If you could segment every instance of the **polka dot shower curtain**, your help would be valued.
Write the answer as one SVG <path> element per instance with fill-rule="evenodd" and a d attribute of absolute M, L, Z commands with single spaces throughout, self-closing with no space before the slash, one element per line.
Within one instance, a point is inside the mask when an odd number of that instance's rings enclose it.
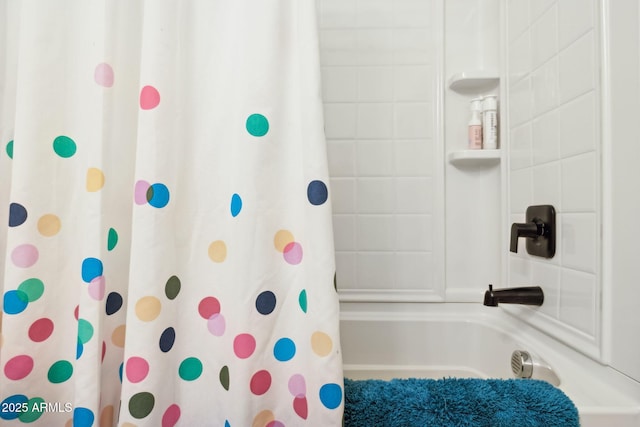
<path fill-rule="evenodd" d="M 340 426 L 344 401 L 327 168 L 321 104 L 314 0 L 66 0 L 46 1 L 26 0 L 0 2 L 0 199 L 2 203 L 0 235 L 1 346 L 0 351 L 0 425 L 75 426 L 214 426 L 225 427 Z"/>

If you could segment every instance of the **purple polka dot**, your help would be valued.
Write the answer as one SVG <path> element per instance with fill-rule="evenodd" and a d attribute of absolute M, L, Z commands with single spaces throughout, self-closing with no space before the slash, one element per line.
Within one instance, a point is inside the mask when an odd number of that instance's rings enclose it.
<path fill-rule="evenodd" d="M 112 87 L 114 82 L 114 73 L 112 68 L 109 64 L 105 63 L 101 63 L 96 66 L 94 74 L 94 78 L 96 83 L 101 86 L 106 87 Z"/>
<path fill-rule="evenodd" d="M 225 319 L 221 314 L 213 314 L 208 320 L 207 324 L 209 332 L 215 336 L 221 336 L 224 334 L 226 326 Z"/>
<path fill-rule="evenodd" d="M 288 384 L 288 388 L 290 392 L 294 397 L 305 396 L 306 394 L 306 385 L 304 377 L 300 374 L 294 374 L 289 380 Z"/>
<path fill-rule="evenodd" d="M 297 242 L 291 242 L 285 246 L 283 253 L 284 258 L 286 262 L 292 265 L 297 265 L 302 261 L 303 253 L 302 246 Z"/>
<path fill-rule="evenodd" d="M 15 266 L 23 268 L 26 268 L 30 267 L 36 263 L 39 257 L 39 253 L 37 248 L 30 244 L 25 244 L 17 246 L 12 252 L 11 259 Z"/>
<path fill-rule="evenodd" d="M 136 182 L 134 190 L 134 200 L 137 205 L 144 205 L 148 202 L 147 199 L 147 192 L 151 186 L 148 182 L 143 180 L 140 180 Z"/>
<path fill-rule="evenodd" d="M 104 276 L 100 276 L 95 278 L 89 283 L 88 288 L 88 292 L 91 297 L 95 300 L 100 301 L 104 298 L 105 292 L 105 280 Z"/>

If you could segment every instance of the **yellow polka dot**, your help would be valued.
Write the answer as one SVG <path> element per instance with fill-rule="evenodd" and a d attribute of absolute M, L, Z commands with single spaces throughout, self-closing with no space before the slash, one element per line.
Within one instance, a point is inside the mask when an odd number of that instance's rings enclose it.
<path fill-rule="evenodd" d="M 110 427 L 113 425 L 114 413 L 114 407 L 111 405 L 105 407 L 102 411 L 100 416 L 99 427 Z"/>
<path fill-rule="evenodd" d="M 125 344 L 126 326 L 127 325 L 121 325 L 117 327 L 116 327 L 113 332 L 111 338 L 113 344 L 118 347 L 123 348 Z"/>
<path fill-rule="evenodd" d="M 72 427 L 73 425 L 73 419 L 69 419 L 65 424 L 65 427 Z"/>
<path fill-rule="evenodd" d="M 137 427 L 137 425 L 127 422 L 123 423 L 120 427 Z"/>
<path fill-rule="evenodd" d="M 256 416 L 253 421 L 252 426 L 253 427 L 263 427 L 275 420 L 275 418 L 273 412 L 269 410 L 264 410 L 259 413 Z"/>
<path fill-rule="evenodd" d="M 332 339 L 325 332 L 317 331 L 312 334 L 311 341 L 311 345 L 314 352 L 319 356 L 323 357 L 328 355 L 332 352 L 333 344 Z"/>
<path fill-rule="evenodd" d="M 226 259 L 227 253 L 227 248 L 225 242 L 220 240 L 212 242 L 209 246 L 208 251 L 209 258 L 213 261 L 218 263 L 222 262 Z"/>
<path fill-rule="evenodd" d="M 103 172 L 97 168 L 90 168 L 87 170 L 86 181 L 86 190 L 89 192 L 94 192 L 98 191 L 103 188 L 105 179 Z"/>
<path fill-rule="evenodd" d="M 155 297 L 151 296 L 147 296 L 138 300 L 135 307 L 136 316 L 143 321 L 152 321 L 157 318 L 160 313 L 161 309 L 161 303 L 159 299 Z"/>
<path fill-rule="evenodd" d="M 61 227 L 61 223 L 60 218 L 53 214 L 45 214 L 38 220 L 37 227 L 41 235 L 48 237 L 54 236 L 60 231 Z"/>
<path fill-rule="evenodd" d="M 286 230 L 279 230 L 275 235 L 274 240 L 274 244 L 276 249 L 280 252 L 284 252 L 285 247 L 290 243 L 294 241 L 294 236 L 290 231 Z"/>

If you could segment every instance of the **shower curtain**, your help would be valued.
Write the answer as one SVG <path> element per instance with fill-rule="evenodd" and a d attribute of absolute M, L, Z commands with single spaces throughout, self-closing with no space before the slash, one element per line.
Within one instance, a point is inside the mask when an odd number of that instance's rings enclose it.
<path fill-rule="evenodd" d="M 2 309 L 0 328 L 0 424 L 51 426 L 214 426 L 226 427 L 339 426 L 344 402 L 327 166 L 323 126 L 314 0 L 100 0 L 2 1 L 0 5 L 0 220 L 9 226 L 0 227 L 0 285 Z"/>

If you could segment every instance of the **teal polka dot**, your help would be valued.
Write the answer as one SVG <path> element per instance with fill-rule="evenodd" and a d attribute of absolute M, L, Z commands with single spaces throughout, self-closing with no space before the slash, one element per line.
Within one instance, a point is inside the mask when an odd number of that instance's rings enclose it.
<path fill-rule="evenodd" d="M 269 123 L 266 117 L 260 114 L 252 114 L 247 118 L 246 123 L 246 128 L 249 133 L 254 136 L 259 137 L 266 135 L 269 130 Z"/>
<path fill-rule="evenodd" d="M 84 319 L 79 319 L 78 324 L 78 339 L 82 344 L 86 344 L 92 337 L 94 332 L 94 329 L 90 322 Z"/>
<path fill-rule="evenodd" d="M 33 302 L 39 299 L 43 295 L 44 291 L 44 286 L 43 282 L 39 279 L 35 278 L 31 278 L 24 281 L 18 286 L 18 290 L 22 292 L 27 296 L 28 302 Z"/>
<path fill-rule="evenodd" d="M 53 144 L 53 148 L 55 153 L 59 156 L 63 158 L 68 158 L 73 156 L 76 152 L 77 148 L 76 144 L 72 139 L 67 136 L 59 136 L 54 139 Z"/>
<path fill-rule="evenodd" d="M 13 159 L 14 143 L 13 139 L 6 144 L 6 152 L 9 158 Z"/>
<path fill-rule="evenodd" d="M 201 362 L 198 358 L 191 357 L 182 361 L 179 367 L 179 374 L 180 378 L 186 381 L 192 381 L 200 377 L 203 367 Z"/>
<path fill-rule="evenodd" d="M 49 369 L 47 377 L 50 382 L 55 384 L 64 382 L 68 380 L 72 376 L 73 372 L 73 365 L 69 362 L 65 360 L 59 360 L 52 365 Z"/>

